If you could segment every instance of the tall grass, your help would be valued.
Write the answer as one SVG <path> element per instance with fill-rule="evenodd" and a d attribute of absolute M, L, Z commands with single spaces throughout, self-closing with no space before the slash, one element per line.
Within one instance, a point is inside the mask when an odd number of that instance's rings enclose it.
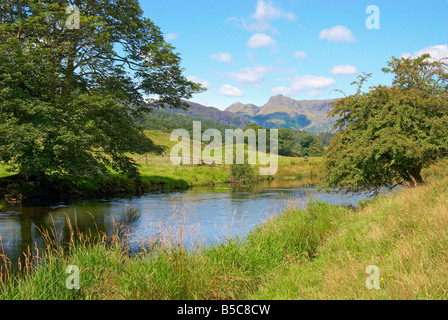
<path fill-rule="evenodd" d="M 290 262 L 299 259 L 307 260 L 312 259 L 321 240 L 333 227 L 333 220 L 344 210 L 321 203 L 312 203 L 308 211 L 292 210 L 269 221 L 255 229 L 247 239 L 228 239 L 225 243 L 212 247 L 198 246 L 194 251 L 181 245 L 160 245 L 138 255 L 130 256 L 122 237 L 114 236 L 110 239 L 104 235 L 95 236 L 78 234 L 72 229 L 68 247 L 64 248 L 54 240 L 58 236 L 52 231 L 43 232 L 48 248 L 37 258 L 28 260 L 26 267 L 27 272 L 20 276 L 3 278 L 3 282 L 0 288 L 0 298 L 5 299 L 233 299 L 240 298 L 257 289 L 264 277 L 275 269 L 282 268 Z M 81 270 L 81 289 L 77 291 L 68 290 L 65 286 L 65 281 L 68 275 L 64 273 L 68 265 L 78 265 Z"/>
<path fill-rule="evenodd" d="M 304 264 L 296 261 L 286 267 L 271 274 L 259 290 L 249 297 L 253 299 L 389 299 L 397 300 L 422 299 L 448 299 L 448 180 L 446 176 L 431 180 L 427 185 L 406 190 L 392 197 L 382 197 L 366 203 L 361 209 L 347 213 L 337 224 L 337 229 L 319 248 L 315 259 Z M 380 270 L 380 290 L 368 290 L 365 283 L 368 276 L 365 269 L 370 265 L 377 265 Z"/>
<path fill-rule="evenodd" d="M 68 246 L 64 248 L 55 242 L 57 233 L 47 233 L 48 248 L 34 262 L 28 260 L 22 276 L 4 275 L 0 287 L 0 299 L 174 299 L 179 300 L 204 299 L 448 299 L 448 178 L 444 174 L 430 179 L 427 185 L 405 190 L 393 196 L 363 202 L 358 208 L 335 206 L 320 202 L 311 201 L 306 209 L 291 208 L 279 215 L 275 215 L 256 228 L 245 238 L 230 238 L 222 244 L 211 247 L 199 246 L 192 249 L 171 241 L 153 246 L 137 255 L 130 255 L 126 241 L 116 233 L 110 237 L 103 235 L 79 235 L 74 231 Z M 78 265 L 81 272 L 81 289 L 69 291 L 65 286 L 67 265 Z M 369 264 L 380 267 L 381 290 L 368 290 L 366 286 L 366 268 Z"/>

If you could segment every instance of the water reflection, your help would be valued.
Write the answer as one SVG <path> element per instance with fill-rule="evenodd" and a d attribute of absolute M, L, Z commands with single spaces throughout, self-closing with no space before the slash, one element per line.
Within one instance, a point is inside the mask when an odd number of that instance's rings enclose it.
<path fill-rule="evenodd" d="M 130 228 L 130 245 L 133 250 L 139 250 L 143 242 L 154 241 L 183 241 L 188 247 L 199 241 L 206 245 L 220 243 L 229 237 L 244 236 L 253 228 L 273 215 L 281 213 L 284 209 L 290 206 L 304 207 L 311 197 L 312 198 L 336 204 L 355 204 L 366 195 L 346 196 L 318 191 L 316 186 L 307 186 L 287 187 L 263 185 L 250 189 L 234 189 L 229 187 L 199 188 L 173 193 L 150 193 L 139 197 L 77 202 L 77 203 L 61 203 L 49 206 L 25 206 L 9 207 L 0 212 L 0 253 L 5 252 L 12 261 L 16 261 L 27 246 L 44 245 L 39 229 L 52 227 L 63 240 L 68 241 L 70 227 L 68 221 L 84 233 L 100 231 L 110 235 L 118 224 Z"/>

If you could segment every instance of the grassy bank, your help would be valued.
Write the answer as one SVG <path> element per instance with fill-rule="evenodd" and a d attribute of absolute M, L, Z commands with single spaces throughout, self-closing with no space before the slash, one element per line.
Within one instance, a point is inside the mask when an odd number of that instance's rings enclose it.
<path fill-rule="evenodd" d="M 146 161 L 146 157 L 137 159 L 140 166 L 140 172 L 141 176 L 139 180 L 131 179 L 124 176 L 114 175 L 102 181 L 92 180 L 76 181 L 72 179 L 61 179 L 55 182 L 49 181 L 43 185 L 31 184 L 20 179 L 7 171 L 6 165 L 0 166 L 0 193 L 17 195 L 22 194 L 26 197 L 40 199 L 45 196 L 51 195 L 71 198 L 115 196 L 146 192 L 157 190 L 176 190 L 199 186 L 213 186 L 228 183 L 232 180 L 230 165 L 200 166 L 175 166 L 169 162 L 169 158 L 149 155 Z M 298 180 L 303 184 L 319 184 L 322 159 L 314 159 L 307 161 L 299 158 L 279 157 L 279 170 L 272 178 L 278 182 L 289 182 L 296 186 Z M 254 166 L 255 175 L 258 175 L 259 166 Z M 259 177 L 260 181 L 267 180 L 267 176 Z"/>
<path fill-rule="evenodd" d="M 194 253 L 181 248 L 161 247 L 134 257 L 127 255 L 126 246 L 117 238 L 92 242 L 85 238 L 80 242 L 73 242 L 68 252 L 53 244 L 49 254 L 39 260 L 39 266 L 32 269 L 26 277 L 8 278 L 5 273 L 0 290 L 0 298 L 5 299 L 448 299 L 448 183 L 446 164 L 427 171 L 431 178 L 427 185 L 402 191 L 391 197 L 383 196 L 363 204 L 357 209 L 312 202 L 306 210 L 291 209 L 279 216 L 274 217 L 251 232 L 247 239 L 233 240 L 212 248 L 199 247 Z M 81 271 L 81 288 L 77 291 L 66 290 L 65 283 L 67 276 L 65 270 L 68 265 L 78 265 Z M 380 268 L 381 290 L 368 290 L 365 283 L 367 278 L 366 269 L 371 264 Z"/>
<path fill-rule="evenodd" d="M 16 196 L 21 193 L 25 198 L 42 200 L 50 195 L 60 198 L 101 197 L 135 194 L 156 190 L 176 190 L 196 186 L 212 186 L 230 182 L 232 179 L 230 165 L 219 164 L 212 166 L 207 165 L 195 166 L 186 165 L 178 166 L 173 164 L 168 156 L 162 156 L 150 154 L 143 156 L 132 156 L 139 166 L 141 179 L 130 179 L 124 176 L 113 175 L 100 181 L 95 179 L 80 181 L 66 178 L 61 178 L 55 181 L 50 181 L 40 184 L 25 181 L 19 177 L 14 177 L 15 172 L 8 172 L 8 166 L 0 163 L 0 194 L 5 195 L 10 194 Z M 273 177 L 278 181 L 300 181 L 304 184 L 320 184 L 320 171 L 323 159 L 319 158 L 305 159 L 279 156 L 278 171 Z M 169 150 L 177 143 L 170 141 L 170 134 L 156 131 L 146 132 L 152 138 L 156 144 L 163 145 Z M 257 175 L 259 167 L 257 164 L 254 168 Z M 266 181 L 266 176 L 258 178 Z"/>

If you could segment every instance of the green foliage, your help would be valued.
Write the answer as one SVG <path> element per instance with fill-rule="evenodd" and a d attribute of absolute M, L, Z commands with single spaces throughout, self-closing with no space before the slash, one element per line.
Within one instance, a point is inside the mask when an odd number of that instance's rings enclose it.
<path fill-rule="evenodd" d="M 128 155 L 132 153 L 161 152 L 160 148 L 154 145 L 134 123 L 134 117 L 154 106 L 186 107 L 181 100 L 204 88 L 185 79 L 180 68 L 180 58 L 172 46 L 166 43 L 160 30 L 152 21 L 142 16 L 142 11 L 137 0 L 123 1 L 75 1 L 80 10 L 80 29 L 68 30 L 65 25 L 68 15 L 65 10 L 73 2 L 63 1 L 12 0 L 0 3 L 0 160 L 13 165 L 20 174 L 27 177 L 64 176 L 80 178 L 89 177 L 101 177 L 109 174 L 110 169 L 132 176 L 138 176 L 136 165 Z M 148 101 L 143 96 L 157 95 L 160 99 Z"/>
<path fill-rule="evenodd" d="M 305 156 L 311 156 L 316 157 L 323 156 L 325 152 L 323 141 L 329 142 L 334 136 L 334 134 L 328 133 L 323 133 L 316 135 L 310 134 L 300 130 L 278 129 L 278 151 L 279 155 L 293 157 L 298 155 Z M 244 129 L 246 130 L 253 129 L 257 133 L 259 129 L 266 129 L 256 124 L 252 124 Z M 270 139 L 270 129 L 267 129 L 267 136 L 266 138 L 269 143 Z M 270 145 L 268 142 L 267 147 L 267 151 L 270 152 Z M 301 140 L 303 137 L 305 146 L 305 148 L 302 144 Z"/>
<path fill-rule="evenodd" d="M 295 155 L 295 152 L 294 152 L 296 141 L 290 129 L 279 129 L 278 132 L 278 154 L 284 156 L 291 156 Z"/>
<path fill-rule="evenodd" d="M 325 152 L 324 147 L 322 143 L 316 136 L 310 135 L 309 134 L 301 137 L 299 142 L 301 150 L 301 155 L 305 157 L 309 156 L 314 157 L 323 156 L 324 152 Z"/>
<path fill-rule="evenodd" d="M 296 156 L 295 147 L 296 142 L 291 130 L 287 129 L 278 129 L 278 154 L 282 156 Z M 270 152 L 270 129 L 254 124 L 252 124 L 245 128 L 245 130 L 253 129 L 258 136 L 258 130 L 266 130 L 266 146 L 267 152 Z"/>
<path fill-rule="evenodd" d="M 412 186 L 423 183 L 422 170 L 448 154 L 448 64 L 442 60 L 433 62 L 428 54 L 415 59 L 392 59 L 383 71 L 387 73 L 392 73 L 395 77 L 391 86 L 380 85 L 372 88 L 366 93 L 361 92 L 362 86 L 370 75 L 359 77 L 357 93 L 334 102 L 335 107 L 331 114 L 341 117 L 336 125 L 340 131 L 330 145 L 324 169 L 327 187 L 358 191 L 377 189 L 394 184 L 406 184 Z"/>
<path fill-rule="evenodd" d="M 324 147 L 328 147 L 330 145 L 330 141 L 335 137 L 335 134 L 333 133 L 325 132 L 321 132 L 317 134 L 317 138 L 321 141 Z"/>
<path fill-rule="evenodd" d="M 243 185 L 253 184 L 257 181 L 257 177 L 253 168 L 249 163 L 239 164 L 235 163 L 231 165 L 230 170 L 230 179 L 233 181 Z"/>
<path fill-rule="evenodd" d="M 188 131 L 191 137 L 193 137 L 193 121 L 201 121 L 201 132 L 202 134 L 209 129 L 215 129 L 221 132 L 221 133 L 224 142 L 225 138 L 225 129 L 236 129 L 236 127 L 215 122 L 210 120 L 206 120 L 196 117 L 162 111 L 160 110 L 153 110 L 142 117 L 136 120 L 137 124 L 146 130 L 158 130 L 162 132 L 171 133 L 172 131 L 180 128 Z"/>

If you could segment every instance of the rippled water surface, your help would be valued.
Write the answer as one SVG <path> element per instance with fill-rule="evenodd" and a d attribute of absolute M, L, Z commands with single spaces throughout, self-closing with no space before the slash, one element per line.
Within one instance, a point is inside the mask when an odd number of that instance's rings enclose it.
<path fill-rule="evenodd" d="M 244 236 L 257 225 L 276 214 L 280 213 L 289 206 L 305 207 L 310 198 L 324 201 L 335 204 L 355 204 L 366 195 L 346 196 L 340 194 L 317 191 L 317 187 L 281 187 L 277 185 L 274 187 L 259 187 L 248 190 L 236 190 L 228 187 L 198 188 L 175 193 L 162 192 L 156 193 L 149 193 L 139 197 L 81 201 L 74 203 L 63 203 L 41 206 L 21 206 L 4 208 L 0 214 L 0 253 L 5 252 L 11 260 L 16 260 L 29 245 L 43 245 L 40 230 L 54 228 L 64 238 L 68 233 L 68 219 L 83 232 L 99 230 L 111 234 L 117 224 L 128 227 L 132 249 L 138 250 L 142 242 L 170 240 L 182 241 L 188 245 L 199 242 L 209 245 L 219 243 L 227 237 Z"/>

